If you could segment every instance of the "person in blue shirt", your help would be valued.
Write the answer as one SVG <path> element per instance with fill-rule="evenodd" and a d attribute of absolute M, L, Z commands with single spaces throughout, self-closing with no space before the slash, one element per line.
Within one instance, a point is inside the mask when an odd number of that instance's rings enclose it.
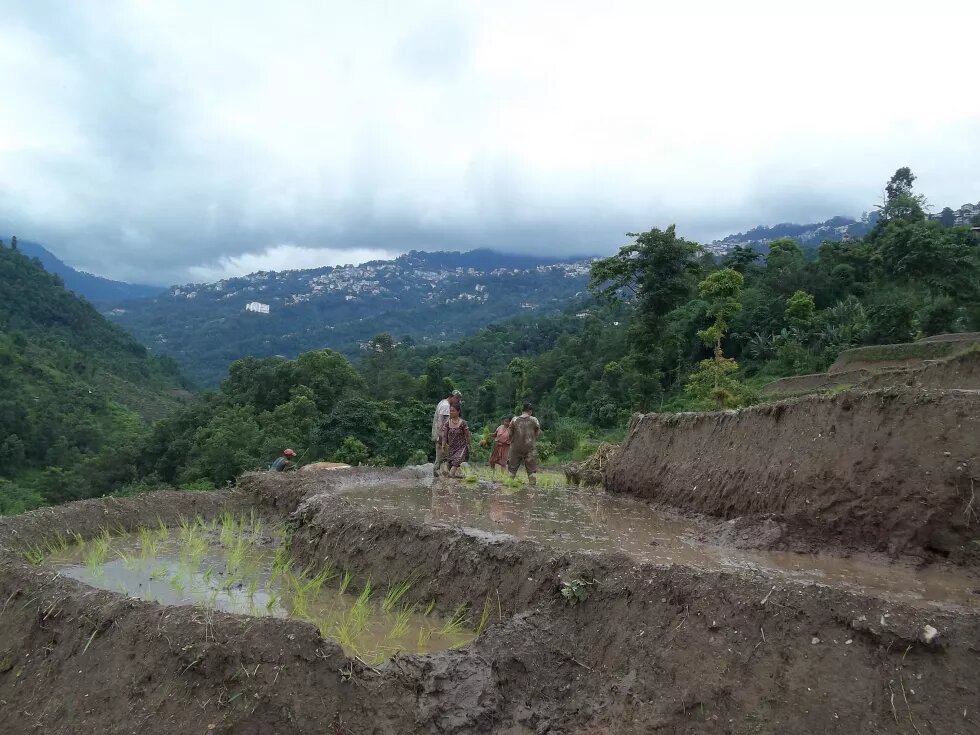
<path fill-rule="evenodd" d="M 296 455 L 291 448 L 287 448 L 280 457 L 277 458 L 270 466 L 270 471 L 280 472 L 295 468 L 292 462 Z"/>

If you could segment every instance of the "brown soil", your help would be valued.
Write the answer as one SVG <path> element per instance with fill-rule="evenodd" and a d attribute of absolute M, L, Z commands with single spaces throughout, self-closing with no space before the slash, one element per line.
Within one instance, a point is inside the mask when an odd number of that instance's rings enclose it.
<path fill-rule="evenodd" d="M 777 396 L 798 395 L 830 390 L 844 386 L 849 387 L 861 382 L 873 374 L 868 370 L 841 371 L 835 374 L 821 373 L 803 375 L 781 378 L 765 385 L 760 392 L 765 396 Z"/>
<path fill-rule="evenodd" d="M 980 394 L 971 391 L 881 392 L 816 396 L 730 412 L 668 415 L 650 414 L 634 417 L 622 448 L 614 456 L 607 474 L 607 489 L 680 509 L 734 519 L 748 543 L 757 527 L 761 546 L 804 550 L 825 545 L 947 559 L 956 563 L 976 564 L 980 557 L 979 501 L 974 497 L 980 478 Z"/>
<path fill-rule="evenodd" d="M 0 520 L 0 717 L 4 733 L 489 733 L 739 733 L 902 733 L 966 735 L 980 731 L 980 613 L 953 607 L 914 607 L 828 586 L 805 584 L 748 570 L 732 573 L 641 563 L 625 554 L 571 552 L 502 535 L 414 521 L 353 504 L 342 492 L 354 485 L 415 481 L 411 472 L 357 468 L 319 473 L 256 473 L 243 478 L 238 489 L 199 494 L 166 492 L 132 498 L 83 501 Z M 734 413 L 638 418 L 609 475 L 620 491 L 718 515 L 781 513 L 773 524 L 818 542 L 880 545 L 892 533 L 903 550 L 964 540 L 964 490 L 976 476 L 978 399 L 970 394 L 877 394 L 812 400 Z M 308 624 L 159 605 L 92 588 L 23 560 L 26 546 L 74 531 L 90 537 L 106 527 L 126 528 L 255 507 L 267 516 L 289 517 L 291 554 L 301 564 L 326 560 L 377 582 L 415 580 L 408 597 L 446 612 L 466 603 L 476 616 L 489 603 L 493 624 L 465 649 L 424 656 L 400 655 L 376 669 L 352 659 Z M 586 600 L 573 606 L 559 594 L 563 581 L 596 580 Z M 950 556 L 967 560 L 952 542 Z M 925 643 L 927 625 L 939 634 Z"/>
<path fill-rule="evenodd" d="M 129 499 L 85 501 L 0 522 L 0 702 L 5 732 L 14 733 L 623 733 L 912 733 L 975 733 L 980 726 L 975 697 L 980 680 L 980 616 L 961 612 L 926 612 L 828 588 L 771 583 L 765 578 L 640 565 L 620 554 L 561 553 L 513 538 L 412 523 L 375 511 L 353 509 L 336 491 L 350 481 L 344 476 L 326 482 L 297 475 L 251 475 L 241 491 L 196 495 L 165 493 Z M 161 606 L 95 590 L 22 561 L 16 552 L 26 535 L 43 537 L 70 528 L 89 535 L 105 525 L 133 526 L 142 520 L 244 507 L 252 501 L 264 510 L 295 511 L 292 550 L 300 562 L 329 558 L 365 577 L 420 580 L 410 593 L 419 601 L 435 598 L 443 610 L 465 602 L 479 610 L 490 599 L 494 623 L 467 649 L 428 656 L 400 656 L 375 670 L 349 658 L 306 624 Z M 562 579 L 595 578 L 598 583 L 586 601 L 571 606 L 557 593 Z M 393 477 L 390 472 L 349 474 L 360 483 Z M 920 633 L 928 623 L 940 632 L 935 642 L 923 644 Z"/>
<path fill-rule="evenodd" d="M 889 387 L 909 387 L 923 389 L 947 389 L 980 390 L 980 349 L 974 349 L 946 359 L 939 360 L 913 370 L 899 371 L 884 371 L 876 373 L 860 384 L 862 389 L 871 390 Z"/>

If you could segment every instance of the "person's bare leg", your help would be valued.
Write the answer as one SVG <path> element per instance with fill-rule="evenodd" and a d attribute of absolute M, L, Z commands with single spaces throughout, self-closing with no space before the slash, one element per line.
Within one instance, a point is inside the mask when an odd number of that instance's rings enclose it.
<path fill-rule="evenodd" d="M 444 457 L 442 446 L 441 442 L 436 442 L 436 454 L 433 472 L 433 477 L 439 477 Z"/>

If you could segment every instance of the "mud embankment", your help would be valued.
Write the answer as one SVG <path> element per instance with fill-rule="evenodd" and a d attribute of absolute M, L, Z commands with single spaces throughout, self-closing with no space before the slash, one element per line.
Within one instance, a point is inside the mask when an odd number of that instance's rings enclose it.
<path fill-rule="evenodd" d="M 818 396 L 728 412 L 684 414 L 648 414 L 634 417 L 622 448 L 613 458 L 607 476 L 607 490 L 682 509 L 738 520 L 731 529 L 744 544 L 801 550 L 835 546 L 948 559 L 956 563 L 977 563 L 980 550 L 980 501 L 974 494 L 980 483 L 980 395 L 974 392 L 880 392 Z"/>
<path fill-rule="evenodd" d="M 621 554 L 562 553 L 533 542 L 406 521 L 380 511 L 357 509 L 335 493 L 344 482 L 255 474 L 241 491 L 194 495 L 168 493 L 110 501 L 88 501 L 8 519 L 0 526 L 0 712 L 5 732 L 86 733 L 541 733 L 905 733 L 975 733 L 980 727 L 975 695 L 980 685 L 980 616 L 966 612 L 914 609 L 838 589 L 772 582 L 762 576 L 695 572 L 683 566 L 644 566 Z M 426 656 L 399 656 L 377 668 L 363 665 L 307 624 L 164 606 L 94 589 L 27 563 L 15 552 L 26 534 L 44 536 L 70 529 L 90 536 L 103 528 L 248 507 L 250 501 L 263 508 L 293 508 L 291 549 L 298 562 L 330 561 L 377 581 L 414 578 L 413 600 L 436 599 L 441 610 L 467 603 L 478 613 L 489 600 L 492 625 L 467 648 Z M 576 579 L 596 580 L 585 600 L 572 606 L 558 593 L 561 582 Z M 929 644 L 922 639 L 926 624 L 939 632 Z"/>
<path fill-rule="evenodd" d="M 943 360 L 937 361 L 915 369 L 903 371 L 883 371 L 875 374 L 860 383 L 860 388 L 870 390 L 892 387 L 905 387 L 923 389 L 945 389 L 980 390 L 980 348 L 974 348 L 968 351 Z"/>
<path fill-rule="evenodd" d="M 844 388 L 867 390 L 904 387 L 922 389 L 947 389 L 980 390 L 980 348 L 972 347 L 966 351 L 943 359 L 928 362 L 919 366 L 903 369 L 894 368 L 873 370 L 868 368 L 781 378 L 765 385 L 761 391 L 763 395 L 770 397 L 802 395 Z"/>

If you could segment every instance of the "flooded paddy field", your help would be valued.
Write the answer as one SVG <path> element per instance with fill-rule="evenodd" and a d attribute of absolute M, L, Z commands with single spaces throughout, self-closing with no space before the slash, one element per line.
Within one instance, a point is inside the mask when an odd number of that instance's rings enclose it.
<path fill-rule="evenodd" d="M 831 586 L 911 604 L 980 610 L 980 577 L 962 569 L 931 566 L 923 568 L 893 562 L 883 555 L 858 554 L 845 557 L 828 553 L 803 553 L 746 550 L 698 540 L 707 526 L 704 521 L 661 510 L 630 498 L 565 487 L 554 480 L 548 485 L 533 487 L 501 481 L 457 482 L 440 480 L 431 485 L 383 485 L 359 487 L 345 491 L 343 497 L 355 505 L 375 509 L 420 523 L 452 525 L 531 540 L 562 551 L 623 552 L 640 562 L 661 565 L 677 564 L 705 571 L 753 572 L 775 580 Z"/>
<path fill-rule="evenodd" d="M 322 636 L 337 640 L 348 654 L 377 665 L 398 652 L 427 653 L 458 647 L 471 641 L 487 623 L 488 615 L 480 611 L 476 631 L 468 628 L 469 612 L 461 607 L 444 619 L 433 614 L 434 601 L 424 605 L 402 601 L 413 584 L 411 580 L 384 585 L 368 579 L 355 580 L 351 572 L 334 568 L 328 561 L 316 567 L 297 568 L 284 545 L 285 532 L 281 522 L 265 522 L 254 513 L 237 515 L 226 513 L 209 521 L 182 518 L 173 529 L 162 523 L 139 528 L 135 533 L 106 531 L 89 540 L 79 537 L 46 555 L 39 548 L 27 553 L 32 560 L 88 585 L 164 605 L 188 605 L 230 613 L 301 620 L 315 625 Z"/>

